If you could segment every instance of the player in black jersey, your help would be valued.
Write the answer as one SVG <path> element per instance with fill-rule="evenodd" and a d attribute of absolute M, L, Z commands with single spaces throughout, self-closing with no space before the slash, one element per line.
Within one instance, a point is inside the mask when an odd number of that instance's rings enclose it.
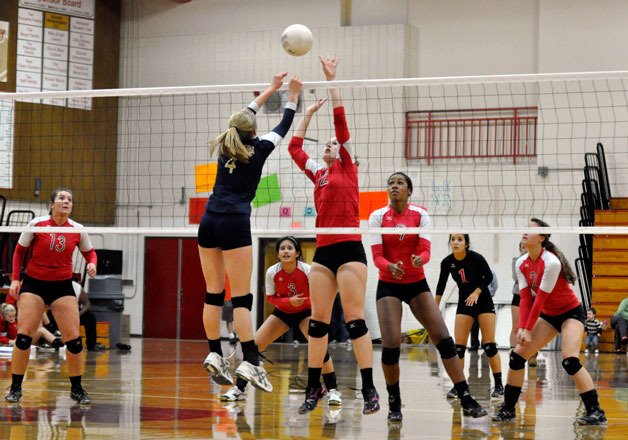
<path fill-rule="evenodd" d="M 454 330 L 456 350 L 463 365 L 467 342 L 474 319 L 478 320 L 482 336 L 482 346 L 488 358 L 495 382 L 495 386 L 491 394 L 491 398 L 499 399 L 503 397 L 504 390 L 501 378 L 501 363 L 495 340 L 495 324 L 496 318 L 494 305 L 488 287 L 492 280 L 493 276 L 490 268 L 483 256 L 469 249 L 470 240 L 468 234 L 450 234 L 449 242 L 452 253 L 442 260 L 439 280 L 436 291 L 436 299 L 439 304 L 445 289 L 447 280 L 450 274 L 459 288 L 459 297 Z M 449 399 L 457 397 L 456 389 L 452 389 L 448 394 Z"/>
<path fill-rule="evenodd" d="M 216 383 L 233 385 L 233 380 L 228 369 L 229 364 L 222 356 L 220 337 L 221 312 L 225 294 L 224 287 L 226 273 L 230 282 L 235 326 L 241 342 L 243 361 L 236 370 L 236 375 L 246 380 L 256 387 L 268 392 L 272 391 L 272 385 L 259 361 L 259 353 L 255 343 L 250 311 L 253 301 L 250 285 L 253 261 L 250 221 L 251 207 L 266 159 L 287 133 L 293 121 L 302 84 L 298 76 L 293 76 L 289 83 L 289 96 L 281 122 L 270 132 L 260 137 L 256 136 L 256 113 L 272 94 L 282 86 L 288 72 L 282 72 L 275 75 L 270 85 L 252 102 L 244 109 L 232 114 L 229 120 L 229 128 L 211 142 L 210 154 L 218 154 L 217 175 L 213 192 L 208 201 L 198 232 L 199 253 L 207 290 L 203 312 L 203 321 L 210 351 L 203 364 Z"/>

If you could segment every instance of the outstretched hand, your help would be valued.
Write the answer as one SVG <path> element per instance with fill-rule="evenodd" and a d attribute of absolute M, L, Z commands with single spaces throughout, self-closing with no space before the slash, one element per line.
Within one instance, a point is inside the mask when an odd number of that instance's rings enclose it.
<path fill-rule="evenodd" d="M 334 80 L 336 76 L 336 68 L 340 60 L 335 55 L 332 57 L 326 56 L 328 57 L 323 57 L 319 55 L 319 59 L 322 65 L 325 76 L 328 81 Z"/>
<path fill-rule="evenodd" d="M 289 85 L 289 92 L 298 94 L 301 92 L 302 88 L 302 82 L 299 77 L 295 73 L 290 80 Z"/>
<path fill-rule="evenodd" d="M 327 100 L 327 98 L 323 98 L 318 100 L 314 103 L 307 107 L 306 112 L 307 115 L 311 115 L 317 112 L 324 104 Z"/>
<path fill-rule="evenodd" d="M 281 88 L 283 84 L 283 80 L 285 79 L 288 74 L 287 70 L 276 74 L 274 76 L 271 82 L 271 86 L 276 90 L 277 90 Z"/>

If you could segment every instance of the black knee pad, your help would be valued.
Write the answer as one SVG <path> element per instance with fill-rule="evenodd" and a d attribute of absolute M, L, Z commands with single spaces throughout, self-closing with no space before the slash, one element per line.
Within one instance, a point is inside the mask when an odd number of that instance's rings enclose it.
<path fill-rule="evenodd" d="M 382 356 L 381 360 L 383 365 L 394 365 L 399 363 L 400 353 L 400 347 L 395 348 L 391 348 L 383 347 L 382 352 Z"/>
<path fill-rule="evenodd" d="M 224 290 L 220 293 L 212 293 L 206 292 L 205 304 L 221 307 L 224 305 L 225 292 Z"/>
<path fill-rule="evenodd" d="M 30 348 L 32 342 L 32 338 L 30 336 L 22 334 L 17 334 L 15 341 L 15 347 L 16 347 L 21 350 L 26 350 Z"/>
<path fill-rule="evenodd" d="M 324 359 L 323 358 L 323 363 L 325 363 L 329 361 L 330 360 L 330 356 L 329 352 L 326 352 Z"/>
<path fill-rule="evenodd" d="M 81 337 L 80 336 L 77 338 L 66 342 L 66 348 L 70 353 L 74 354 L 78 354 L 82 352 L 83 350 L 83 346 Z"/>
<path fill-rule="evenodd" d="M 525 368 L 525 365 L 526 361 L 524 358 L 514 351 L 513 350 L 510 354 L 509 361 L 509 368 L 512 370 L 520 370 Z"/>
<path fill-rule="evenodd" d="M 354 340 L 364 335 L 369 331 L 366 325 L 365 320 L 361 319 L 356 319 L 345 324 L 351 339 Z"/>
<path fill-rule="evenodd" d="M 310 337 L 319 338 L 325 337 L 329 333 L 330 325 L 326 323 L 312 319 L 310 319 L 308 327 L 308 334 Z"/>
<path fill-rule="evenodd" d="M 572 376 L 578 372 L 582 367 L 579 358 L 575 357 L 568 357 L 563 360 L 562 363 L 563 368 L 565 369 L 568 374 L 568 375 Z"/>
<path fill-rule="evenodd" d="M 489 358 L 493 357 L 498 354 L 498 351 L 496 343 L 492 342 L 491 343 L 487 343 L 482 345 L 482 349 L 483 348 L 485 353 Z"/>
<path fill-rule="evenodd" d="M 239 308 L 239 307 L 248 309 L 249 311 L 252 309 L 253 299 L 253 295 L 250 293 L 247 294 L 242 296 L 232 297 L 231 302 L 232 300 L 233 308 Z"/>
<path fill-rule="evenodd" d="M 448 336 L 448 338 L 443 339 L 436 345 L 436 349 L 437 349 L 442 359 L 449 359 L 455 357 L 457 354 L 456 347 L 452 338 Z"/>
<path fill-rule="evenodd" d="M 455 350 L 459 358 L 462 359 L 464 358 L 466 350 L 466 346 L 464 345 L 455 345 Z"/>

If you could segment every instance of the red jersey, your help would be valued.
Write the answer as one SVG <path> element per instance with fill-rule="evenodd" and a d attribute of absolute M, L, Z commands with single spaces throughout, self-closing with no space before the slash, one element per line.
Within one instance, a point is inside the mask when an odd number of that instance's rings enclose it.
<path fill-rule="evenodd" d="M 547 250 L 543 249 L 536 261 L 532 261 L 528 253 L 520 257 L 515 264 L 521 298 L 519 327 L 529 330 L 533 328 L 541 312 L 551 316 L 556 316 L 566 312 L 578 306 L 580 302 L 562 272 L 562 266 L 557 256 Z M 532 306 L 532 296 L 536 297 Z"/>
<path fill-rule="evenodd" d="M 266 273 L 266 296 L 269 302 L 282 312 L 289 313 L 297 313 L 311 308 L 309 289 L 309 281 L 310 265 L 298 260 L 295 270 L 289 274 L 284 270 L 281 263 L 277 263 L 269 268 Z M 294 296 L 300 296 L 305 299 L 301 306 L 295 307 L 291 305 L 290 300 Z"/>
<path fill-rule="evenodd" d="M 17 321 L 10 323 L 4 320 L 0 313 L 0 344 L 9 344 L 9 341 L 16 339 L 17 335 Z"/>
<path fill-rule="evenodd" d="M 398 235 L 392 234 L 374 235 L 372 248 L 373 260 L 379 271 L 379 279 L 386 282 L 405 284 L 417 282 L 425 278 L 424 267 L 415 268 L 412 264 L 411 255 L 420 256 L 424 265 L 429 261 L 431 253 L 431 238 L 429 234 L 404 234 Z M 429 215 L 424 207 L 410 203 L 402 213 L 397 213 L 390 205 L 372 212 L 369 218 L 369 227 L 375 228 L 388 227 L 403 228 L 412 227 L 430 227 L 431 223 Z M 404 276 L 401 280 L 394 278 L 388 268 L 388 264 L 394 264 L 403 261 Z"/>
<path fill-rule="evenodd" d="M 13 266 L 13 279 L 19 279 L 19 273 L 23 260 L 24 250 L 32 245 L 32 255 L 26 266 L 26 273 L 31 277 L 39 280 L 54 281 L 72 279 L 72 271 L 73 253 L 77 246 L 86 259 L 87 263 L 96 263 L 97 259 L 87 233 L 45 233 L 23 232 L 20 236 L 14 257 Z M 69 219 L 62 225 L 57 225 L 51 215 L 34 218 L 27 226 L 32 227 L 55 227 L 82 228 L 82 225 Z"/>
<path fill-rule="evenodd" d="M 359 198 L 358 173 L 357 167 L 353 161 L 350 148 L 350 135 L 346 120 L 344 106 L 333 108 L 335 132 L 337 140 L 340 145 L 339 156 L 330 167 L 322 165 L 311 159 L 303 149 L 303 138 L 293 137 L 290 142 L 288 149 L 291 156 L 297 165 L 315 185 L 314 198 L 317 215 L 316 220 L 316 227 L 359 227 L 359 211 L 358 202 Z M 361 236 L 356 234 L 330 235 L 321 234 L 317 236 L 317 248 L 347 241 L 361 241 Z"/>

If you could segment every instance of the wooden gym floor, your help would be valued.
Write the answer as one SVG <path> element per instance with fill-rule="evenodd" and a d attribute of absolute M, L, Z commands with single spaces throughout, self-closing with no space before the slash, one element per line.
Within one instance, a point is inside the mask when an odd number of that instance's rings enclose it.
<path fill-rule="evenodd" d="M 296 411 L 304 396 L 294 378 L 305 379 L 307 371 L 307 349 L 305 345 L 280 344 L 272 345 L 265 355 L 275 364 L 265 363 L 275 389 L 271 395 L 249 388 L 246 402 L 223 404 L 217 398 L 221 388 L 211 382 L 201 364 L 207 353 L 207 344 L 203 342 L 147 339 L 131 339 L 132 351 L 125 353 L 116 350 L 87 353 L 84 386 L 94 401 L 90 407 L 78 407 L 70 398 L 63 356 L 55 352 L 37 353 L 32 356 L 23 389 L 25 394 L 20 405 L 10 406 L 3 402 L 0 414 L 0 439 L 156 439 L 187 438 L 252 439 L 256 438 L 377 439 L 451 438 L 622 439 L 628 438 L 628 356 L 605 353 L 580 357 L 597 383 L 601 403 L 609 418 L 608 427 L 580 427 L 575 424 L 576 414 L 583 410 L 576 390 L 560 364 L 560 352 L 540 353 L 538 368 L 529 369 L 519 408 L 521 413 L 515 423 L 493 424 L 488 417 L 473 419 L 462 417 L 459 404 L 445 400 L 445 395 L 451 385 L 433 348 L 408 346 L 402 349 L 401 382 L 404 420 L 402 425 L 389 427 L 387 423 L 387 395 L 379 363 L 380 347 L 375 348 L 374 377 L 382 402 L 382 411 L 365 417 L 361 414 L 362 402 L 357 391 L 359 375 L 350 346 L 337 345 L 329 348 L 336 365 L 343 404 L 341 411 L 330 411 L 324 401 L 310 415 L 299 415 Z M 472 392 L 489 408 L 495 408 L 496 403 L 489 403 L 490 374 L 485 355 L 467 352 L 466 365 Z M 0 358 L 0 381 L 3 392 L 10 383 L 10 361 L 6 356 Z M 507 351 L 500 351 L 502 365 L 506 366 Z M 230 353 L 230 346 L 224 342 L 225 353 Z"/>

